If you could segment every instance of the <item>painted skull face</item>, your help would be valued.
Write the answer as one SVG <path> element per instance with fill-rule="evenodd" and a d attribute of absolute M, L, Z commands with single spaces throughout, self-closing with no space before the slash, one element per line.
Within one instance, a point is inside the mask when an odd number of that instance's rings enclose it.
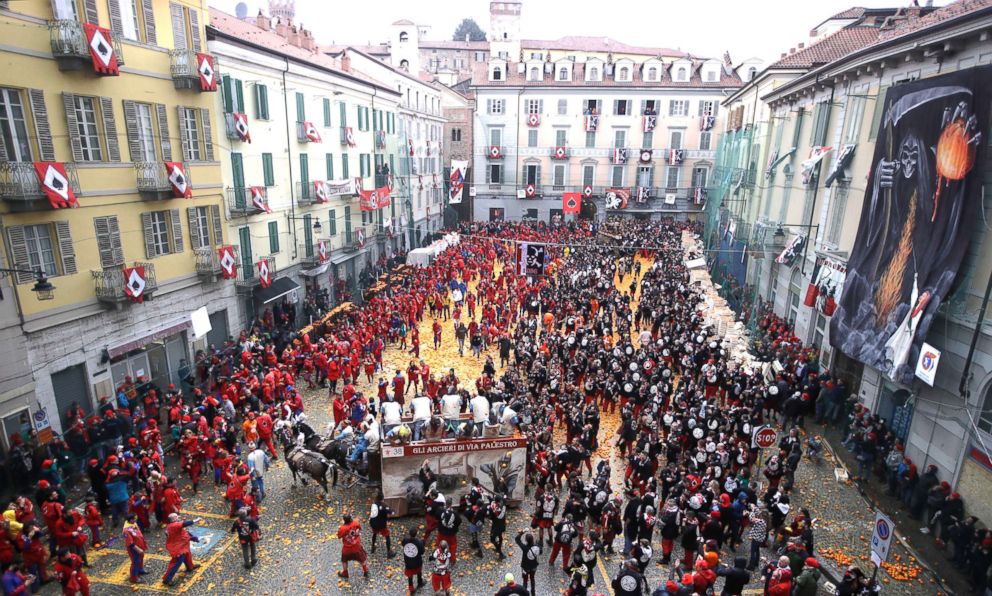
<path fill-rule="evenodd" d="M 916 140 L 908 137 L 903 143 L 900 149 L 899 161 L 901 166 L 902 175 L 907 179 L 912 178 L 916 170 L 919 157 L 919 147 Z"/>

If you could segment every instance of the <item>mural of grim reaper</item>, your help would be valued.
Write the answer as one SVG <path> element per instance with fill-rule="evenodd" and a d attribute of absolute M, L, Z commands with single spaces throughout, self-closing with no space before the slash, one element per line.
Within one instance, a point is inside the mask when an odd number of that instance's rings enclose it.
<path fill-rule="evenodd" d="M 940 304 L 951 289 L 970 240 L 973 222 L 980 216 L 980 172 L 985 143 L 981 131 L 987 130 L 990 98 L 986 83 L 992 75 L 992 68 L 983 67 L 890 87 L 886 96 L 857 236 L 849 262 L 844 290 L 831 324 L 831 343 L 847 355 L 904 384 L 911 384 L 920 348 Z"/>

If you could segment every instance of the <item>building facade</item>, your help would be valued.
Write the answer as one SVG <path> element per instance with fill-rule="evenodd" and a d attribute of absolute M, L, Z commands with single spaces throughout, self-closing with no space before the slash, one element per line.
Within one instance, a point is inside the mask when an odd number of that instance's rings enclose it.
<path fill-rule="evenodd" d="M 449 177 L 452 160 L 462 161 L 469 164 L 465 177 L 461 203 L 452 205 L 461 220 L 474 220 L 471 210 L 472 200 L 468 195 L 472 178 L 472 154 L 474 149 L 473 134 L 473 123 L 475 111 L 474 95 L 466 96 L 436 81 L 435 86 L 441 93 L 442 114 L 445 119 L 442 150 L 442 172 Z"/>
<path fill-rule="evenodd" d="M 230 242 L 237 247 L 239 266 L 237 284 L 243 325 L 285 299 L 297 304 L 298 323 L 306 324 L 309 298 L 331 305 L 357 296 L 360 278 L 387 250 L 382 210 L 361 212 L 356 191 L 385 185 L 375 176 L 377 166 L 395 159 L 396 143 L 387 144 L 395 129 L 398 92 L 320 52 L 309 33 L 296 28 L 291 22 L 274 21 L 263 15 L 245 21 L 212 9 L 209 42 L 211 50 L 222 59 L 224 69 L 215 108 L 224 124 L 225 142 L 220 154 L 225 183 Z M 260 287 L 256 264 L 265 260 L 274 280 L 271 287 Z M 238 130 L 239 120 L 247 130 L 247 135 Z M 253 198 L 261 196 L 264 208 Z"/>
<path fill-rule="evenodd" d="M 20 346 L 21 356 L 9 360 L 17 388 L 5 386 L 0 411 L 4 424 L 44 411 L 55 431 L 64 431 L 64 415 L 74 401 L 88 411 L 127 377 L 147 379 L 161 386 L 178 381 L 183 360 L 191 361 L 196 350 L 224 340 L 236 306 L 234 286 L 218 283 L 196 267 L 200 255 L 226 242 L 222 174 L 217 143 L 220 128 L 214 110 L 214 64 L 205 44 L 206 2 L 151 0 L 133 3 L 86 1 L 3 3 L 0 11 L 8 73 L 17 73 L 17 84 L 0 87 L 2 139 L 0 146 L 0 187 L 5 267 L 42 271 L 55 286 L 52 300 L 42 301 L 32 291 L 34 275 L 18 272 L 5 282 L 2 308 L 6 348 Z M 194 340 L 189 313 L 198 305 L 206 305 L 215 330 Z M 53 210 L 72 203 L 71 189 L 79 208 Z"/>

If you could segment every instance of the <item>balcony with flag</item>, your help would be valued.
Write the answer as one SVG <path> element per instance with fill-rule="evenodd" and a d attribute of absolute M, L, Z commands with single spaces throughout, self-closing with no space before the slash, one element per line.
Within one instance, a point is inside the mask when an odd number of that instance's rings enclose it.
<path fill-rule="evenodd" d="M 93 270 L 91 274 L 94 281 L 96 298 L 103 304 L 116 310 L 121 310 L 126 302 L 139 302 L 151 299 L 158 288 L 154 263 L 144 262 L 135 262 L 130 266 Z M 126 270 L 131 272 L 127 279 L 125 275 Z"/>
<path fill-rule="evenodd" d="M 229 212 L 234 216 L 243 216 L 245 217 L 267 212 L 268 202 L 268 189 L 265 187 L 227 187 L 225 191 Z"/>
<path fill-rule="evenodd" d="M 222 276 L 222 268 L 218 248 L 213 246 L 207 246 L 194 249 L 195 267 L 197 274 L 204 280 L 212 283 L 218 281 Z M 233 255 L 235 259 L 239 259 L 237 246 L 232 246 Z"/>
<path fill-rule="evenodd" d="M 303 181 L 296 181 L 296 202 L 297 206 L 304 207 L 312 205 L 319 202 L 316 191 L 314 187 L 314 181 L 310 180 L 305 180 Z"/>
<path fill-rule="evenodd" d="M 251 143 L 251 139 L 246 114 L 237 112 L 224 112 L 225 131 L 227 139 L 234 141 Z"/>
<path fill-rule="evenodd" d="M 175 198 L 178 193 L 175 182 L 182 182 L 181 190 L 187 190 L 191 188 L 191 179 L 188 169 L 182 168 L 181 173 L 174 173 L 170 181 L 170 174 L 165 163 L 157 161 L 151 162 L 138 161 L 133 163 L 136 174 L 136 185 L 140 196 L 147 200 L 157 200 Z"/>
<path fill-rule="evenodd" d="M 192 90 L 203 92 L 216 92 L 219 75 L 217 71 L 215 57 L 208 53 L 198 52 L 189 48 L 169 50 L 170 60 L 170 70 L 175 89 Z"/>
<path fill-rule="evenodd" d="M 503 147 L 498 145 L 490 145 L 487 149 L 487 157 L 491 160 L 498 160 L 503 158 L 505 151 Z"/>
<path fill-rule="evenodd" d="M 319 265 L 325 262 L 329 259 L 332 248 L 332 240 L 328 238 L 317 240 L 311 244 L 302 243 L 298 245 L 301 265 L 305 268 L 311 268 Z"/>
<path fill-rule="evenodd" d="M 88 33 L 83 23 L 74 19 L 55 19 L 46 22 L 49 30 L 52 55 L 61 71 L 77 71 L 94 70 L 97 74 L 101 73 L 101 68 L 108 68 L 112 57 L 115 66 L 125 64 L 121 41 L 104 29 L 90 26 L 92 33 Z"/>
<path fill-rule="evenodd" d="M 245 263 L 243 258 L 239 258 L 237 273 L 235 284 L 238 292 L 244 294 L 251 294 L 260 284 L 258 269 L 255 262 Z M 276 275 L 276 260 L 273 255 L 268 257 L 262 257 L 257 261 L 265 261 L 268 267 L 270 279 L 274 280 Z"/>
<path fill-rule="evenodd" d="M 53 193 L 79 192 L 80 187 L 76 167 L 71 163 L 57 163 L 64 171 L 64 176 L 56 175 L 43 182 L 39 175 L 35 162 L 2 160 L 0 164 L 0 197 L 12 211 L 20 212 L 52 209 L 50 193 L 45 187 L 45 183 Z"/>

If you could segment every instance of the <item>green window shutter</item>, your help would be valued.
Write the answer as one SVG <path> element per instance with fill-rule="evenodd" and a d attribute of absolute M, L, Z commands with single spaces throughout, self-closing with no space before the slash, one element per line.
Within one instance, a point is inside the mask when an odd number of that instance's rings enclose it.
<path fill-rule="evenodd" d="M 234 100 L 233 83 L 231 77 L 227 75 L 222 75 L 222 79 L 221 83 L 224 109 L 225 113 L 232 113 L 234 111 Z"/>
<path fill-rule="evenodd" d="M 329 232 L 330 236 L 334 236 L 337 234 L 336 209 L 329 209 Z"/>
<path fill-rule="evenodd" d="M 883 86 L 879 88 L 878 93 L 875 99 L 875 104 L 869 134 L 869 140 L 872 141 L 876 139 L 878 133 L 878 129 L 884 110 L 887 94 L 888 86 Z"/>
<path fill-rule="evenodd" d="M 245 112 L 244 100 L 243 87 L 243 82 L 239 79 L 235 79 L 236 111 L 243 113 Z"/>
<path fill-rule="evenodd" d="M 352 241 L 352 234 L 351 211 L 351 207 L 346 205 L 344 208 L 345 241 L 349 245 Z"/>
<path fill-rule="evenodd" d="M 305 103 L 304 94 L 300 92 L 296 92 L 296 103 L 297 121 L 302 122 L 306 120 L 305 109 Z"/>
<path fill-rule="evenodd" d="M 309 173 L 308 154 L 300 154 L 299 158 L 300 160 L 300 176 L 301 184 L 306 188 L 309 184 L 310 180 Z M 306 192 L 306 189 L 303 191 Z"/>
<path fill-rule="evenodd" d="M 250 279 L 254 278 L 256 270 L 253 260 L 251 241 L 250 228 L 246 226 L 239 229 L 239 234 L 240 252 L 245 279 Z"/>
<path fill-rule="evenodd" d="M 256 83 L 254 87 L 255 107 L 257 119 L 265 120 L 269 120 L 269 110 L 267 92 L 267 85 Z"/>
<path fill-rule="evenodd" d="M 268 224 L 268 232 L 269 238 L 270 254 L 275 254 L 280 251 L 279 240 L 278 225 L 278 221 L 270 221 Z"/>
<path fill-rule="evenodd" d="M 244 174 L 243 157 L 241 153 L 231 153 L 232 175 L 232 183 L 236 207 L 240 209 L 244 209 L 247 203 L 244 178 Z"/>
<path fill-rule="evenodd" d="M 347 126 L 347 104 L 344 102 L 339 102 L 339 119 L 340 121 L 339 126 L 343 127 Z"/>
<path fill-rule="evenodd" d="M 329 128 L 331 125 L 331 103 L 329 98 L 323 98 L 323 108 L 324 126 Z"/>
<path fill-rule="evenodd" d="M 335 179 L 334 176 L 334 171 L 333 156 L 330 152 L 325 155 L 326 171 L 326 179 L 330 181 Z"/>
<path fill-rule="evenodd" d="M 271 153 L 263 153 L 262 157 L 264 184 L 267 187 L 275 186 L 273 164 L 273 158 Z"/>
<path fill-rule="evenodd" d="M 342 153 L 342 177 L 345 179 L 349 178 L 350 174 L 349 169 L 349 157 L 347 153 Z"/>
<path fill-rule="evenodd" d="M 313 248 L 312 225 L 312 216 L 308 214 L 303 215 L 304 237 L 306 252 L 306 256 L 313 256 Z"/>

